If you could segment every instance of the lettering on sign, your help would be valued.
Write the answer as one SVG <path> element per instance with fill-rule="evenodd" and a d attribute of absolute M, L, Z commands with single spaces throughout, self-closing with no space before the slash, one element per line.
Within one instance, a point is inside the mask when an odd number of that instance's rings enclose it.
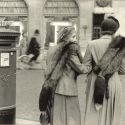
<path fill-rule="evenodd" d="M 0 26 L 5 26 L 9 25 L 9 26 L 14 22 L 12 21 L 0 21 Z"/>

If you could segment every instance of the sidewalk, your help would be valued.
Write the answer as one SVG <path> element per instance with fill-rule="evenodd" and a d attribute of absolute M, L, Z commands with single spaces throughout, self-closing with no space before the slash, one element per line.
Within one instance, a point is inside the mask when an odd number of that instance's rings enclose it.
<path fill-rule="evenodd" d="M 17 82 L 16 87 L 16 118 L 23 119 L 34 121 L 40 122 L 39 121 L 40 112 L 39 109 L 39 96 L 44 79 L 44 71 L 42 70 L 17 70 L 16 75 L 17 75 L 16 78 L 16 84 Z"/>
<path fill-rule="evenodd" d="M 16 119 L 16 125 L 40 125 L 40 123 L 35 121 L 32 121 L 24 119 Z"/>

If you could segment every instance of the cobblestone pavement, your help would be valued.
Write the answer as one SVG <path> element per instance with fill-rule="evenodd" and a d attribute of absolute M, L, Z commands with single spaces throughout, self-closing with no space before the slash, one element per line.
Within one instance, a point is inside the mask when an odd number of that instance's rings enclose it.
<path fill-rule="evenodd" d="M 43 81 L 44 77 L 43 76 L 43 70 L 17 70 L 17 118 L 21 119 L 25 119 L 35 121 L 39 121 L 39 117 L 40 113 L 38 107 L 38 103 L 39 95 Z M 85 79 L 84 80 L 84 75 L 80 75 L 78 79 L 78 84 L 79 96 L 81 112 L 82 117 L 82 121 L 83 121 L 84 110 L 85 104 L 85 90 L 86 84 L 83 84 Z M 121 125 L 125 125 L 125 91 L 124 92 L 125 84 L 125 75 L 123 76 L 121 76 L 122 86 L 123 90 L 122 101 L 122 112 Z M 82 125 L 83 125 L 83 122 L 82 123 Z"/>

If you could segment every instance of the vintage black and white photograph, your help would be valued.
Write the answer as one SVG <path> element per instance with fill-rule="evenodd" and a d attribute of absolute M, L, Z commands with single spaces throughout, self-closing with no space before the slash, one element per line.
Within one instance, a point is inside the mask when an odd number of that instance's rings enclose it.
<path fill-rule="evenodd" d="M 0 124 L 3 125 L 69 125 L 125 125 L 125 90 L 124 92 L 125 84 L 125 15 L 125 0 L 0 0 Z"/>

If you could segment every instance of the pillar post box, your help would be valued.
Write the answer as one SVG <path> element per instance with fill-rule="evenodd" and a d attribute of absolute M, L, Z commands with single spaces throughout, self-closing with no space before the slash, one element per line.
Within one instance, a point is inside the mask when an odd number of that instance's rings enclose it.
<path fill-rule="evenodd" d="M 8 29 L 0 28 L 0 124 L 15 124 L 16 110 L 16 43 L 18 39 L 20 34 L 19 32 Z"/>

